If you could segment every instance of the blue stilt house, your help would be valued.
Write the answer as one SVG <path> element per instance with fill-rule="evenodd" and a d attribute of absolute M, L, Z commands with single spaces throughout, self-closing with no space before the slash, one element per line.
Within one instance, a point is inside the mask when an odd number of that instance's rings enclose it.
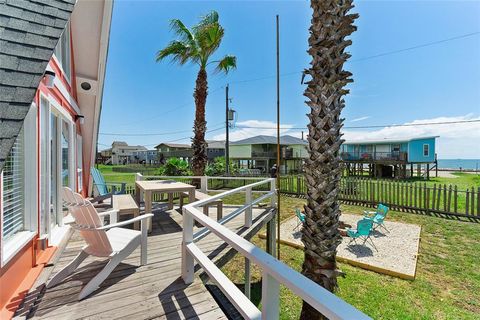
<path fill-rule="evenodd" d="M 437 136 L 429 136 L 425 137 L 419 137 L 399 139 L 393 139 L 346 141 L 341 147 L 341 157 L 346 167 L 346 175 L 364 175 L 366 170 L 371 177 L 398 178 L 404 178 L 415 175 L 429 178 L 429 172 L 434 169 L 437 170 L 436 143 Z"/>

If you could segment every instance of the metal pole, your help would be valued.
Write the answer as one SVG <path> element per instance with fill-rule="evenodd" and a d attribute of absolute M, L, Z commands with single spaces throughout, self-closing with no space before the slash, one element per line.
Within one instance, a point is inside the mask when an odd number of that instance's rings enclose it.
<path fill-rule="evenodd" d="M 226 129 L 226 134 L 225 151 L 225 155 L 226 167 L 225 171 L 227 176 L 229 173 L 229 120 L 228 116 L 229 108 L 229 85 L 227 84 L 225 89 L 226 99 L 226 123 L 225 121 Z"/>
<path fill-rule="evenodd" d="M 276 18 L 276 70 L 277 100 L 277 161 L 276 159 L 277 167 L 276 187 L 277 189 L 277 259 L 281 260 L 280 259 L 280 239 L 281 235 L 280 230 L 280 172 L 280 81 L 279 50 L 279 16 L 277 13 Z"/>

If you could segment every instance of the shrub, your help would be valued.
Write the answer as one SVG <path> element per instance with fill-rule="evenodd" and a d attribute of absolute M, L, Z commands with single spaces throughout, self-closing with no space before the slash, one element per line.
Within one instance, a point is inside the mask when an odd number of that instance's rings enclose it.
<path fill-rule="evenodd" d="M 216 157 L 212 163 L 208 164 L 205 170 L 205 174 L 208 176 L 220 176 L 225 175 L 225 157 Z M 234 175 L 238 173 L 238 167 L 234 165 L 232 161 L 230 159 L 229 164 L 229 171 L 231 175 Z"/>
<path fill-rule="evenodd" d="M 172 176 L 187 176 L 192 175 L 192 173 L 190 169 L 187 161 L 179 159 L 180 158 L 169 158 L 163 166 L 159 168 L 159 175 Z"/>

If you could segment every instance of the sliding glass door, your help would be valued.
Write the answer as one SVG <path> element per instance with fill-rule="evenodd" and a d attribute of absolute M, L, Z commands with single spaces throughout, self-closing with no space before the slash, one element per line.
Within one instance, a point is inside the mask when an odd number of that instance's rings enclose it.
<path fill-rule="evenodd" d="M 74 157 L 73 142 L 73 123 L 69 115 L 56 108 L 52 101 L 42 96 L 41 101 L 40 121 L 41 125 L 40 132 L 40 146 L 41 206 L 40 214 L 41 218 L 41 234 L 46 236 L 51 240 L 58 227 L 63 225 L 62 221 L 66 211 L 62 204 L 61 193 L 61 188 L 65 186 L 69 187 L 75 190 Z"/>

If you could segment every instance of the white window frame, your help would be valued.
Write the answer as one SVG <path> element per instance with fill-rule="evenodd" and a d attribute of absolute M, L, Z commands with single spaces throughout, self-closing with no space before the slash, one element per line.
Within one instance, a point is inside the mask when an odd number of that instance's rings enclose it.
<path fill-rule="evenodd" d="M 38 150 L 37 149 L 37 109 L 35 104 L 33 103 L 24 120 L 24 141 L 25 181 L 24 185 L 25 199 L 25 205 L 24 206 L 25 214 L 24 230 L 17 233 L 12 237 L 4 241 L 0 238 L 0 267 L 4 266 L 21 250 L 36 236 L 38 224 L 37 215 L 38 214 L 37 181 L 38 174 L 37 167 Z M 3 201 L 0 201 L 0 230 L 2 230 L 2 239 L 3 237 Z M 0 182 L 3 187 L 3 171 L 0 175 Z M 0 194 L 3 200 L 3 190 Z"/>
<path fill-rule="evenodd" d="M 68 21 L 65 27 L 54 50 L 53 57 L 56 63 L 62 72 L 65 76 L 65 78 L 71 87 L 72 68 L 71 45 L 71 41 L 70 24 Z M 63 57 L 63 45 L 64 47 L 63 39 L 64 33 L 67 34 L 66 39 L 68 42 L 68 52 L 66 53 L 68 57 Z M 64 69 L 64 59 L 68 59 L 68 66 L 69 70 Z M 58 49 L 60 52 L 60 57 L 56 54 Z"/>
<path fill-rule="evenodd" d="M 76 171 L 76 177 L 77 189 L 80 193 L 83 189 L 83 139 L 81 135 L 77 133 L 76 136 L 76 161 L 75 165 Z"/>
<path fill-rule="evenodd" d="M 429 157 L 430 151 L 430 145 L 428 144 L 423 144 L 423 146 L 422 153 L 424 157 Z M 427 148 L 427 154 L 425 154 L 425 145 Z"/>

